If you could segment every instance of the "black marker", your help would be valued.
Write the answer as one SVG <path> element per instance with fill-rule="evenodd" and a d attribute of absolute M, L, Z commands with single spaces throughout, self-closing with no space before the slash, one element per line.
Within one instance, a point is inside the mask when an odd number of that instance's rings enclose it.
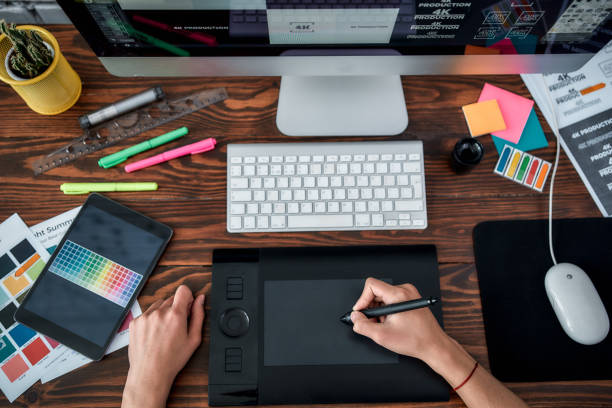
<path fill-rule="evenodd" d="M 364 314 L 367 318 L 371 318 L 408 311 L 429 306 L 439 302 L 440 299 L 436 297 L 430 297 L 426 298 L 422 298 L 388 305 L 381 307 L 361 310 L 360 312 Z M 350 311 L 340 317 L 340 321 L 348 325 L 352 325 L 351 315 L 352 311 Z"/>

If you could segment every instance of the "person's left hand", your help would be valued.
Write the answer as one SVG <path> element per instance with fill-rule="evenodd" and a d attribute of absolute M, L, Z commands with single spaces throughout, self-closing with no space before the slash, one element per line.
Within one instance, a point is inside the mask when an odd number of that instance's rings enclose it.
<path fill-rule="evenodd" d="M 184 366 L 201 342 L 204 317 L 204 295 L 199 295 L 194 299 L 190 289 L 182 285 L 177 288 L 175 295 L 167 299 L 157 301 L 139 317 L 130 323 L 130 341 L 128 351 L 130 366 L 123 396 L 122 407 L 163 407 L 175 377 Z"/>

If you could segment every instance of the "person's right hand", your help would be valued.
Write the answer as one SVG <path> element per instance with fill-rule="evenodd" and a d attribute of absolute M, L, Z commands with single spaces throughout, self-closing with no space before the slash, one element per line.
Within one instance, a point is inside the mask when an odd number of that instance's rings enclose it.
<path fill-rule="evenodd" d="M 353 322 L 353 330 L 357 333 L 368 337 L 380 345 L 399 354 L 418 358 L 426 362 L 430 360 L 447 337 L 428 307 L 389 315 L 378 319 L 367 319 L 364 314 L 357 311 L 369 308 L 421 298 L 417 289 L 412 284 L 406 284 L 394 286 L 373 278 L 368 278 L 365 283 L 364 289 L 362 294 L 353 307 L 351 318 Z"/>

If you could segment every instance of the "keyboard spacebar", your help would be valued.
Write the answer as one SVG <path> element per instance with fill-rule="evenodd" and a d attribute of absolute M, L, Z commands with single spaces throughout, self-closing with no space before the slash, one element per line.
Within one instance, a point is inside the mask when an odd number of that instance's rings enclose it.
<path fill-rule="evenodd" d="M 345 215 L 312 215 L 288 216 L 288 228 L 313 228 L 311 229 L 324 228 L 353 227 L 353 216 L 348 214 Z"/>

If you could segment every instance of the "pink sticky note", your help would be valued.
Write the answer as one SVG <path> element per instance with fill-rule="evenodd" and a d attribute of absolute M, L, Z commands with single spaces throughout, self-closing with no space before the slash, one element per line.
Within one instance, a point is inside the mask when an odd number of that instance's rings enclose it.
<path fill-rule="evenodd" d="M 489 48 L 500 50 L 501 54 L 507 54 L 511 55 L 514 54 L 518 54 L 518 53 L 514 45 L 510 39 L 506 38 L 504 39 L 499 41 L 489 46 Z"/>
<path fill-rule="evenodd" d="M 531 100 L 487 83 L 486 82 L 478 100 L 479 102 L 496 99 L 506 125 L 506 130 L 495 132 L 493 135 L 515 144 L 519 142 L 524 128 L 534 104 L 535 103 Z"/>

